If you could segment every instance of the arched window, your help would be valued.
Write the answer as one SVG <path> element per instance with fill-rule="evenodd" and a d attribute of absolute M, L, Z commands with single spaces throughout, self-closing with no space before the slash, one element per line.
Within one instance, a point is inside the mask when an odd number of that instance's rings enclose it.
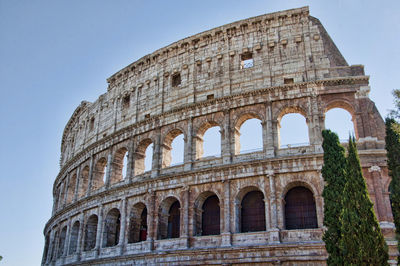
<path fill-rule="evenodd" d="M 264 231 L 266 230 L 265 215 L 265 209 L 264 196 L 261 191 L 251 191 L 246 194 L 243 199 L 241 205 L 241 232 L 247 232 Z"/>
<path fill-rule="evenodd" d="M 45 238 L 45 245 L 43 254 L 42 263 L 42 264 L 46 264 L 45 263 L 47 260 L 49 248 L 50 242 L 50 238 L 48 233 Z"/>
<path fill-rule="evenodd" d="M 134 243 L 144 241 L 146 241 L 147 237 L 147 210 L 146 206 L 142 203 L 138 203 L 133 206 L 133 207 L 131 211 L 129 225 L 128 239 L 128 243 Z"/>
<path fill-rule="evenodd" d="M 73 174 L 70 178 L 69 180 L 67 192 L 67 201 L 66 199 L 67 204 L 72 202 L 72 201 L 74 197 L 75 192 L 76 178 L 76 174 Z"/>
<path fill-rule="evenodd" d="M 331 109 L 325 113 L 325 128 L 337 133 L 341 142 L 347 142 L 350 134 L 355 136 L 355 134 L 353 120 L 353 119 L 350 113 L 344 109 L 340 108 L 334 108 L 332 109 Z"/>
<path fill-rule="evenodd" d="M 262 130 L 261 120 L 256 118 L 252 118 L 245 121 L 240 127 L 240 134 L 239 132 L 240 137 L 239 140 L 236 136 L 235 142 L 235 146 L 236 144 L 235 150 L 239 150 L 241 154 L 246 153 L 258 151 L 262 151 L 263 147 L 263 143 Z"/>
<path fill-rule="evenodd" d="M 219 235 L 220 233 L 220 209 L 218 196 L 214 195 L 209 197 L 204 201 L 202 208 L 202 235 Z"/>
<path fill-rule="evenodd" d="M 121 224 L 121 216 L 119 210 L 115 208 L 112 208 L 108 213 L 105 220 L 104 228 L 103 243 L 103 247 L 109 247 L 117 245 L 119 241 L 120 228 Z"/>
<path fill-rule="evenodd" d="M 158 237 L 159 239 L 176 238 L 180 237 L 180 204 L 177 199 L 173 197 L 169 197 L 161 203 L 159 211 Z"/>
<path fill-rule="evenodd" d="M 279 139 L 280 144 L 280 148 L 294 147 L 299 146 L 305 146 L 309 145 L 308 126 L 306 120 L 304 116 L 298 113 L 290 113 L 283 116 L 280 122 Z"/>
<path fill-rule="evenodd" d="M 53 260 L 57 258 L 58 249 L 59 245 L 58 246 L 59 236 L 59 231 L 56 231 L 52 242 L 52 249 L 51 260 Z"/>
<path fill-rule="evenodd" d="M 123 180 L 126 175 L 126 169 L 128 150 L 124 147 L 122 148 L 121 148 L 115 153 L 113 162 L 112 167 L 112 171 L 110 179 L 110 184 L 113 184 Z"/>
<path fill-rule="evenodd" d="M 194 138 L 195 142 L 195 158 L 200 159 L 204 157 L 214 156 L 215 157 L 221 157 L 221 137 L 220 128 L 218 124 L 214 122 L 207 122 L 198 129 L 196 137 Z"/>
<path fill-rule="evenodd" d="M 220 157 L 221 155 L 221 138 L 220 127 L 216 126 L 210 128 L 204 133 L 203 138 L 203 157 L 213 156 Z"/>
<path fill-rule="evenodd" d="M 169 211 L 168 223 L 167 238 L 178 238 L 180 235 L 180 205 L 178 201 L 176 201 L 171 207 Z"/>
<path fill-rule="evenodd" d="M 153 152 L 154 146 L 152 142 L 147 148 L 145 152 L 145 157 L 144 159 L 145 167 L 144 171 L 146 172 L 151 170 L 152 168 Z"/>
<path fill-rule="evenodd" d="M 79 233 L 80 223 L 81 222 L 77 221 L 73 224 L 70 236 L 70 238 L 69 250 L 68 254 L 73 254 L 77 251 L 78 237 Z"/>
<path fill-rule="evenodd" d="M 184 163 L 183 162 L 184 152 L 184 136 L 182 131 L 178 129 L 174 129 L 167 134 L 164 141 L 162 151 L 162 168 Z"/>
<path fill-rule="evenodd" d="M 312 192 L 308 189 L 304 187 L 295 187 L 288 191 L 285 197 L 285 219 L 286 229 L 296 229 L 317 228 L 317 221 L 315 201 Z"/>
<path fill-rule="evenodd" d="M 151 170 L 152 166 L 153 146 L 152 140 L 150 139 L 143 139 L 145 140 L 141 141 L 136 150 L 134 161 L 135 167 L 134 166 L 135 175 L 139 175 L 147 171 Z"/>
<path fill-rule="evenodd" d="M 91 215 L 87 221 L 86 223 L 85 230 L 84 249 L 84 251 L 92 250 L 96 245 L 96 237 L 97 231 L 98 219 L 97 215 Z"/>
<path fill-rule="evenodd" d="M 66 237 L 67 230 L 67 226 L 64 226 L 62 230 L 61 231 L 59 243 L 58 248 L 58 252 L 57 256 L 58 258 L 62 256 L 64 254 L 64 250 Z"/>
<path fill-rule="evenodd" d="M 92 190 L 96 190 L 102 187 L 105 183 L 106 173 L 107 159 L 104 157 L 102 157 L 96 162 L 93 176 L 92 185 Z"/>
<path fill-rule="evenodd" d="M 88 188 L 89 174 L 89 166 L 86 165 L 81 171 L 80 176 L 79 186 L 78 197 L 81 198 L 85 196 Z"/>

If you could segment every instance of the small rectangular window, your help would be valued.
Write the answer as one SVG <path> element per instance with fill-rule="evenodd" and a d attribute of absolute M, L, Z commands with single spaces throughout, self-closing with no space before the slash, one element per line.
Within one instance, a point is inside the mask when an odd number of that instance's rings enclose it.
<path fill-rule="evenodd" d="M 181 84 L 181 78 L 180 73 L 175 73 L 177 74 L 172 75 L 172 79 L 171 83 L 172 87 L 176 87 Z"/>
<path fill-rule="evenodd" d="M 95 119 L 93 116 L 90 121 L 89 128 L 89 129 L 91 132 L 94 128 Z"/>
<path fill-rule="evenodd" d="M 148 119 L 150 118 L 150 114 L 145 114 L 145 118 Z"/>
<path fill-rule="evenodd" d="M 248 52 L 241 55 L 241 60 L 240 69 L 244 69 L 253 67 L 254 66 L 254 62 L 253 58 L 252 53 Z"/>
<path fill-rule="evenodd" d="M 207 95 L 207 100 L 211 100 L 214 99 L 214 94 L 209 94 L 211 95 Z"/>
<path fill-rule="evenodd" d="M 130 104 L 130 96 L 128 95 L 124 97 L 123 96 L 122 103 L 122 108 L 125 109 L 129 108 Z"/>
<path fill-rule="evenodd" d="M 292 78 L 284 78 L 284 84 L 293 84 L 294 83 L 294 79 Z"/>

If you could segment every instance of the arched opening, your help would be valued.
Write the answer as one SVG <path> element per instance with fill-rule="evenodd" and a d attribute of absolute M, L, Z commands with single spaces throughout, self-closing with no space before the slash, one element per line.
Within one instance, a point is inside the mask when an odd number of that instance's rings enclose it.
<path fill-rule="evenodd" d="M 310 142 L 309 141 L 308 126 L 306 120 L 304 116 L 298 113 L 289 113 L 284 115 L 280 121 L 279 140 L 279 148 L 286 148 L 302 146 L 308 146 Z"/>
<path fill-rule="evenodd" d="M 50 238 L 48 233 L 45 238 L 45 245 L 43 254 L 42 263 L 42 265 L 43 263 L 44 265 L 47 260 L 50 242 Z"/>
<path fill-rule="evenodd" d="M 142 203 L 138 203 L 133 206 L 133 207 L 130 214 L 129 225 L 128 239 L 128 243 L 134 243 L 144 241 L 146 241 L 147 237 L 147 210 L 146 206 Z"/>
<path fill-rule="evenodd" d="M 69 254 L 73 254 L 77 251 L 78 239 L 80 224 L 80 223 L 81 222 L 77 221 L 73 224 L 70 236 L 69 249 L 68 255 Z"/>
<path fill-rule="evenodd" d="M 57 258 L 58 248 L 59 235 L 59 231 L 56 231 L 54 235 L 54 237 L 52 243 L 52 249 L 51 260 L 53 260 Z"/>
<path fill-rule="evenodd" d="M 106 170 L 107 164 L 107 159 L 104 157 L 102 157 L 96 162 L 93 175 L 92 186 L 92 190 L 96 190 L 104 186 L 105 182 L 107 169 Z"/>
<path fill-rule="evenodd" d="M 198 130 L 197 135 L 195 139 L 196 159 L 200 159 L 206 157 L 221 157 L 221 135 L 220 128 L 218 124 L 214 122 L 207 122 Z"/>
<path fill-rule="evenodd" d="M 146 139 L 142 141 L 141 141 L 136 151 L 135 156 L 135 168 L 134 166 L 135 175 L 139 175 L 143 173 L 152 169 L 153 146 L 152 140 L 150 139 Z"/>
<path fill-rule="evenodd" d="M 337 133 L 339 138 L 341 142 L 347 142 L 350 135 L 355 136 L 355 129 L 352 116 L 347 110 L 340 108 L 335 108 L 328 110 L 325 114 L 325 128 Z"/>
<path fill-rule="evenodd" d="M 254 118 L 254 116 L 246 115 L 239 121 L 235 128 L 235 154 L 241 153 L 239 154 L 254 152 L 263 150 L 263 141 L 261 120 L 257 118 Z"/>
<path fill-rule="evenodd" d="M 85 166 L 81 171 L 80 176 L 79 186 L 78 197 L 81 198 L 85 196 L 88 188 L 89 174 L 89 166 Z"/>
<path fill-rule="evenodd" d="M 113 184 L 122 181 L 126 175 L 126 169 L 128 150 L 124 147 L 122 148 L 121 148 L 115 153 L 113 162 L 112 167 L 112 173 L 110 179 L 110 184 Z M 125 171 L 124 173 L 124 169 L 125 167 Z"/>
<path fill-rule="evenodd" d="M 120 229 L 121 223 L 121 216 L 119 210 L 115 208 L 112 208 L 108 213 L 105 220 L 104 225 L 103 243 L 103 247 L 108 247 L 115 246 L 118 244 L 119 240 Z"/>
<path fill-rule="evenodd" d="M 57 256 L 58 258 L 62 256 L 64 253 L 65 243 L 67 230 L 67 226 L 64 226 L 62 230 L 61 230 L 59 242 L 58 248 L 58 252 Z"/>
<path fill-rule="evenodd" d="M 177 129 L 174 129 L 168 133 L 164 140 L 162 151 L 162 168 L 176 165 L 181 164 L 183 163 L 184 153 L 184 136 L 181 130 Z"/>
<path fill-rule="evenodd" d="M 293 188 L 288 191 L 285 197 L 285 221 L 286 229 L 298 229 L 317 228 L 317 222 L 316 207 L 314 197 L 312 192 L 308 189 L 304 187 L 298 186 Z"/>
<path fill-rule="evenodd" d="M 176 238 L 180 238 L 180 204 L 177 199 L 173 197 L 168 197 L 170 198 L 165 199 L 160 206 L 159 211 L 158 235 L 158 239 Z"/>
<path fill-rule="evenodd" d="M 247 232 L 264 231 L 266 230 L 265 211 L 264 194 L 260 191 L 251 191 L 246 194 L 243 198 L 241 205 L 241 232 Z"/>
<path fill-rule="evenodd" d="M 75 194 L 75 190 L 76 180 L 76 174 L 73 174 L 70 178 L 68 185 L 67 194 L 67 198 L 66 202 L 67 204 L 72 202 Z"/>
<path fill-rule="evenodd" d="M 217 196 L 216 195 L 212 195 L 205 200 L 202 207 L 202 225 L 201 229 L 202 235 L 219 235 L 220 233 L 220 211 L 219 200 Z"/>
<path fill-rule="evenodd" d="M 88 251 L 94 249 L 96 245 L 96 237 L 97 231 L 98 219 L 97 215 L 91 215 L 87 221 L 86 223 L 85 230 L 84 247 L 84 251 Z"/>

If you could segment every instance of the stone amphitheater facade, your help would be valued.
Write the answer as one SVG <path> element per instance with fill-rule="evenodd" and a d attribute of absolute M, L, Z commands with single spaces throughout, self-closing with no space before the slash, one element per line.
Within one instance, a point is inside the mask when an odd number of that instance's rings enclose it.
<path fill-rule="evenodd" d="M 322 135 L 325 113 L 332 108 L 344 108 L 352 117 L 362 166 L 368 189 L 389 248 L 390 258 L 393 264 L 397 254 L 393 220 L 389 199 L 389 179 L 384 146 L 384 123 L 374 104 L 369 98 L 369 80 L 362 65 L 349 66 L 319 21 L 310 15 L 307 7 L 263 15 L 228 24 L 181 40 L 147 55 L 109 77 L 107 92 L 92 103 L 84 101 L 77 107 L 64 129 L 61 147 L 60 171 L 53 186 L 54 205 L 52 215 L 44 228 L 45 244 L 42 265 L 116 265 L 151 264 L 192 265 L 205 264 L 324 265 L 327 255 L 323 240 L 323 182 L 321 170 L 323 164 Z M 308 128 L 309 144 L 297 147 L 280 147 L 280 118 L 289 113 L 298 113 L 305 117 Z M 240 154 L 240 131 L 242 123 L 253 118 L 260 119 L 262 127 L 262 150 Z M 210 127 L 219 126 L 221 137 L 221 155 L 203 158 L 203 135 Z M 180 134 L 184 135 L 183 164 L 171 165 L 171 142 Z M 153 147 L 151 170 L 145 171 L 145 150 L 152 143 Z"/>

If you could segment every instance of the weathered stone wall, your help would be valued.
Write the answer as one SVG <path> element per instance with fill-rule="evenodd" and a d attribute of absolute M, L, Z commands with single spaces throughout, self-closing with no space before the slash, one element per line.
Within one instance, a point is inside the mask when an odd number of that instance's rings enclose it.
<path fill-rule="evenodd" d="M 388 191 L 389 180 L 384 147 L 384 124 L 373 102 L 368 97 L 369 85 L 362 66 L 348 66 L 346 62 L 318 20 L 310 16 L 306 7 L 256 17 L 236 22 L 183 39 L 142 58 L 110 77 L 108 90 L 94 103 L 84 102 L 76 109 L 64 131 L 61 148 L 61 170 L 55 181 L 53 190 L 54 200 L 53 214 L 44 231 L 46 242 L 42 264 L 77 264 L 120 265 L 165 263 L 176 264 L 205 264 L 270 263 L 319 265 L 324 263 L 327 256 L 321 237 L 323 233 L 323 182 L 320 171 L 323 163 L 321 147 L 325 113 L 332 108 L 343 108 L 352 115 L 362 166 L 376 213 L 390 247 L 391 260 L 397 254 Z M 290 189 L 299 186 L 304 187 L 313 193 L 317 218 L 317 228 L 287 230 L 285 223 L 285 195 Z M 240 232 L 240 208 L 243 197 L 251 191 L 263 192 L 265 207 L 265 232 Z M 288 113 L 299 113 L 305 117 L 308 127 L 309 142 L 306 146 L 281 148 L 279 133 L 281 118 Z M 262 122 L 263 147 L 260 151 L 240 155 L 239 138 L 241 124 L 252 117 Z M 211 195 L 218 196 L 220 212 L 220 234 L 202 236 L 199 228 L 202 202 Z M 206 130 L 213 126 L 219 126 L 221 134 L 221 156 L 202 158 L 202 138 Z M 163 239 L 168 210 L 176 200 L 180 203 L 179 238 Z M 130 243 L 128 235 L 133 221 L 137 222 L 144 207 L 147 211 L 147 241 Z M 184 164 L 170 166 L 171 141 L 180 134 L 184 135 Z M 154 146 L 151 171 L 144 172 L 145 150 L 152 142 Z M 126 174 L 122 173 L 124 155 L 128 156 Z M 252 64 L 244 66 L 243 59 L 253 58 Z M 112 209 L 113 219 L 106 217 Z M 118 244 L 108 247 L 117 238 Z M 95 242 L 87 243 L 89 238 Z"/>

